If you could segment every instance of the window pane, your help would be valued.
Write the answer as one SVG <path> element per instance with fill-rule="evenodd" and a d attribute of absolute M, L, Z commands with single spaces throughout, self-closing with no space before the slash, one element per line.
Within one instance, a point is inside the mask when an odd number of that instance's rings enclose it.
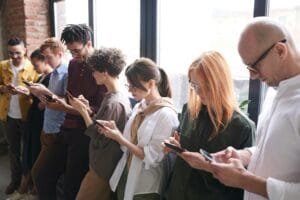
<path fill-rule="evenodd" d="M 296 0 L 287 0 L 283 1 L 279 0 L 271 0 L 270 3 L 270 7 L 269 11 L 270 17 L 271 17 L 283 24 L 292 34 L 296 44 L 300 44 L 300 1 Z"/>
<path fill-rule="evenodd" d="M 120 0 L 96 0 L 95 3 L 95 46 L 98 47 L 102 46 L 109 47 L 115 47 L 121 49 L 127 57 L 127 62 L 128 64 L 132 62 L 139 57 L 140 27 L 140 0 L 132 0 L 128 1 Z"/>
<path fill-rule="evenodd" d="M 54 3 L 55 21 L 55 26 L 56 24 L 55 31 L 55 36 L 60 37 L 62 31 L 66 24 L 79 24 L 81 23 L 88 24 L 88 2 L 89 1 L 85 0 L 76 1 L 76 3 L 73 2 L 75 1 L 70 0 L 66 0 L 57 2 Z"/>
<path fill-rule="evenodd" d="M 188 88 L 187 77 L 187 70 L 192 61 L 204 51 L 212 50 L 216 50 L 223 54 L 231 67 L 235 85 L 237 97 L 240 102 L 244 100 L 248 99 L 249 77 L 249 73 L 239 57 L 237 50 L 237 44 L 241 30 L 244 26 L 253 16 L 253 12 L 254 0 L 230 0 L 226 1 L 212 0 L 208 1 L 190 0 L 187 4 L 185 0 L 161 0 L 159 3 L 159 26 L 158 24 L 159 35 L 158 54 L 160 67 L 166 68 L 171 80 L 176 106 L 180 109 L 182 104 L 186 102 Z"/>

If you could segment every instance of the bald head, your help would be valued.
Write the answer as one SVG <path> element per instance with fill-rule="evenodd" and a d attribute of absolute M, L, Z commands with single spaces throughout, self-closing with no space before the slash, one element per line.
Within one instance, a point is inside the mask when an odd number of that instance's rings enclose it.
<path fill-rule="evenodd" d="M 246 54 L 249 54 L 250 60 L 252 60 L 260 53 L 265 49 L 269 48 L 273 44 L 284 39 L 286 39 L 291 46 L 294 46 L 292 39 L 290 35 L 286 29 L 280 24 L 274 21 L 267 17 L 257 17 L 250 23 L 246 26 L 241 35 L 239 40 L 238 49 L 240 54 L 242 58 L 246 57 L 245 61 L 248 61 Z"/>
<path fill-rule="evenodd" d="M 283 26 L 267 17 L 258 17 L 246 26 L 241 35 L 238 45 L 238 50 L 243 62 L 249 67 L 251 79 L 259 79 L 270 86 L 277 86 L 283 80 L 287 79 L 300 73 L 300 55 L 290 34 Z"/>

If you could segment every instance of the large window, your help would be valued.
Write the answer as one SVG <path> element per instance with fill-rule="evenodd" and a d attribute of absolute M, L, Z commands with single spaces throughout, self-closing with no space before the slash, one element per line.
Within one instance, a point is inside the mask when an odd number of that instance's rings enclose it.
<path fill-rule="evenodd" d="M 294 39 L 296 44 L 300 44 L 300 2 L 296 0 L 287 0 L 283 1 L 279 0 L 271 0 L 270 3 L 269 16 L 285 26 L 292 35 L 293 39 Z M 262 95 L 264 102 L 261 109 L 265 109 L 268 105 L 271 105 L 271 101 L 272 102 L 276 92 L 277 91 L 272 88 L 268 88 L 265 84 L 262 93 L 264 95 Z"/>
<path fill-rule="evenodd" d="M 83 1 L 78 1 L 74 2 L 73 0 L 66 0 L 62 1 L 59 1 L 54 3 L 54 11 L 55 17 L 54 15 L 55 23 L 55 36 L 60 37 L 62 31 L 66 24 L 77 24 L 81 23 L 88 24 L 89 21 L 88 16 L 88 2 L 87 0 Z"/>
<path fill-rule="evenodd" d="M 126 55 L 128 64 L 132 62 L 139 57 L 140 43 L 140 0 L 132 0 L 128 1 L 120 0 L 96 0 L 95 3 L 95 41 L 95 46 L 98 47 L 102 46 L 109 47 L 115 47 L 121 49 Z"/>
<path fill-rule="evenodd" d="M 296 44 L 300 44 L 300 1 L 296 0 L 287 0 L 283 1 L 279 0 L 271 0 L 270 3 L 269 15 L 284 25 L 292 34 Z"/>
<path fill-rule="evenodd" d="M 159 12 L 158 27 L 159 32 L 158 55 L 158 61 L 161 67 L 165 68 L 170 76 L 173 88 L 175 102 L 179 109 L 186 101 L 188 84 L 187 81 L 187 70 L 192 61 L 204 51 L 212 50 L 216 50 L 224 55 L 231 67 L 235 83 L 236 92 L 238 100 L 241 101 L 248 99 L 249 78 L 249 74 L 245 67 L 242 63 L 237 51 L 237 44 L 241 30 L 244 26 L 253 16 L 253 10 L 254 0 L 230 0 L 224 1 L 212 0 L 208 1 L 190 0 L 188 2 L 184 0 L 160 0 L 158 14 Z"/>
<path fill-rule="evenodd" d="M 94 33 L 94 44 L 97 49 L 102 46 L 119 48 L 126 54 L 128 65 L 141 55 L 147 56 L 156 59 L 157 63 L 167 71 L 171 80 L 176 107 L 180 110 L 187 97 L 187 70 L 192 61 L 204 51 L 216 50 L 223 54 L 230 65 L 234 80 L 236 95 L 239 102 L 251 98 L 248 111 L 252 119 L 256 120 L 259 109 L 261 88 L 258 81 L 250 81 L 251 89 L 249 93 L 249 73 L 239 57 L 237 50 L 237 44 L 241 30 L 248 21 L 255 16 L 266 15 L 267 6 L 270 1 L 270 15 L 276 18 L 290 27 L 295 35 L 296 41 L 300 41 L 298 32 L 297 21 L 299 21 L 299 3 L 295 0 L 288 0 L 283 2 L 279 0 L 229 0 L 225 1 L 213 0 L 208 1 L 190 0 L 132 0 L 128 1 L 120 0 L 82 0 L 75 3 L 71 0 L 61 0 L 54 3 L 55 21 L 55 33 L 59 38 L 62 28 L 69 23 L 93 23 Z"/>

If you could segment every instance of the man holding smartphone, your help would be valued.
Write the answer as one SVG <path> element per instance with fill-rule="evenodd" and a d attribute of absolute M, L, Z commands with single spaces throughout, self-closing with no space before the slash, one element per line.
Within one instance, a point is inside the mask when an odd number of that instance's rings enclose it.
<path fill-rule="evenodd" d="M 51 157 L 53 150 L 57 151 L 61 151 L 60 146 L 56 145 L 59 141 L 58 133 L 60 132 L 60 128 L 64 121 L 65 117 L 65 112 L 58 109 L 59 105 L 53 100 L 52 96 L 54 95 L 58 97 L 64 97 L 66 91 L 68 76 L 68 69 L 67 65 L 64 61 L 65 47 L 58 39 L 54 38 L 48 38 L 41 44 L 40 49 L 42 53 L 45 57 L 46 62 L 54 69 L 50 77 L 48 88 L 41 84 L 31 84 L 29 88 L 32 93 L 38 96 L 45 105 L 44 120 L 43 127 L 41 135 L 41 150 L 37 159 L 32 169 L 32 174 L 37 190 L 40 200 L 42 198 L 44 183 L 43 178 L 48 176 L 48 172 L 52 170 L 58 170 L 52 168 L 51 162 L 47 162 L 47 160 L 52 160 L 52 163 L 57 161 L 51 159 Z"/>
<path fill-rule="evenodd" d="M 246 64 L 252 79 L 258 79 L 264 82 L 269 86 L 276 87 L 277 93 L 271 106 L 264 110 L 260 116 L 257 128 L 258 141 L 255 147 L 239 150 L 231 147 L 215 155 L 224 159 L 224 163 L 211 163 L 214 176 L 226 185 L 241 188 L 245 190 L 244 200 L 262 200 L 266 199 L 275 200 L 292 200 L 299 199 L 300 195 L 300 159 L 299 155 L 300 151 L 300 130 L 299 126 L 300 116 L 300 112 L 299 108 L 300 104 L 300 54 L 296 47 L 296 45 L 288 31 L 280 24 L 267 18 L 256 18 L 252 23 L 248 24 L 242 33 L 239 42 L 239 53 L 244 63 Z"/>
<path fill-rule="evenodd" d="M 6 137 L 9 147 L 9 153 L 11 176 L 11 183 L 7 187 L 5 191 L 6 194 L 11 194 L 19 187 L 22 173 L 22 167 L 20 158 L 21 152 L 22 137 L 25 129 L 27 118 L 27 114 L 32 101 L 31 97 L 24 93 L 24 85 L 23 80 L 30 81 L 37 81 L 38 75 L 32 65 L 26 56 L 27 50 L 23 41 L 19 38 L 11 38 L 8 42 L 8 51 L 9 59 L 0 62 L 0 120 L 5 123 Z"/>
<path fill-rule="evenodd" d="M 56 108 L 66 112 L 65 119 L 61 127 L 58 137 L 59 142 L 55 143 L 55 148 L 51 148 L 51 157 L 45 161 L 45 166 L 51 166 L 51 170 L 43 169 L 44 173 L 40 173 L 41 177 L 37 177 L 37 184 L 39 199 L 43 200 L 47 199 L 52 200 L 56 200 L 56 191 L 55 186 L 60 175 L 64 173 L 64 192 L 66 200 L 74 200 L 78 191 L 82 180 L 88 169 L 89 158 L 88 157 L 89 137 L 84 134 L 86 127 L 83 119 L 78 112 L 65 102 L 63 101 L 58 101 Z M 88 26 L 81 24 L 79 25 L 73 24 L 65 27 L 62 33 L 61 40 L 64 44 L 65 43 L 73 58 L 69 63 L 68 70 L 68 78 L 67 89 L 75 98 L 82 94 L 89 102 L 91 107 L 94 111 L 98 110 L 106 90 L 104 86 L 97 86 L 92 74 L 92 70 L 87 66 L 86 61 L 87 57 L 94 51 L 91 40 L 92 32 Z"/>

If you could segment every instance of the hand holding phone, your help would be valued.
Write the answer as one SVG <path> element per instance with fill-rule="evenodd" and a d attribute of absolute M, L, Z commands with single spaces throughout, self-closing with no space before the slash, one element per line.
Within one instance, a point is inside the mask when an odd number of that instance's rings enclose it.
<path fill-rule="evenodd" d="M 100 126 L 101 128 L 105 128 L 105 126 L 101 123 L 98 121 L 96 120 L 94 121 L 96 125 Z"/>
<path fill-rule="evenodd" d="M 215 163 L 215 161 L 211 154 L 203 149 L 200 149 L 199 152 L 205 159 L 206 161 L 213 162 L 214 161 Z"/>
<path fill-rule="evenodd" d="M 56 101 L 53 97 L 53 96 L 45 94 L 46 95 L 44 95 L 47 101 L 50 102 L 55 102 Z"/>
<path fill-rule="evenodd" d="M 24 80 L 23 79 L 23 83 L 27 86 L 28 86 L 28 87 L 32 85 L 32 83 L 28 81 Z"/>
<path fill-rule="evenodd" d="M 178 153 L 181 153 L 185 151 L 186 150 L 182 148 L 170 143 L 166 142 L 164 142 L 164 145 L 174 151 Z"/>
<path fill-rule="evenodd" d="M 67 90 L 66 93 L 67 98 L 72 99 L 75 97 L 71 94 L 71 92 Z"/>

